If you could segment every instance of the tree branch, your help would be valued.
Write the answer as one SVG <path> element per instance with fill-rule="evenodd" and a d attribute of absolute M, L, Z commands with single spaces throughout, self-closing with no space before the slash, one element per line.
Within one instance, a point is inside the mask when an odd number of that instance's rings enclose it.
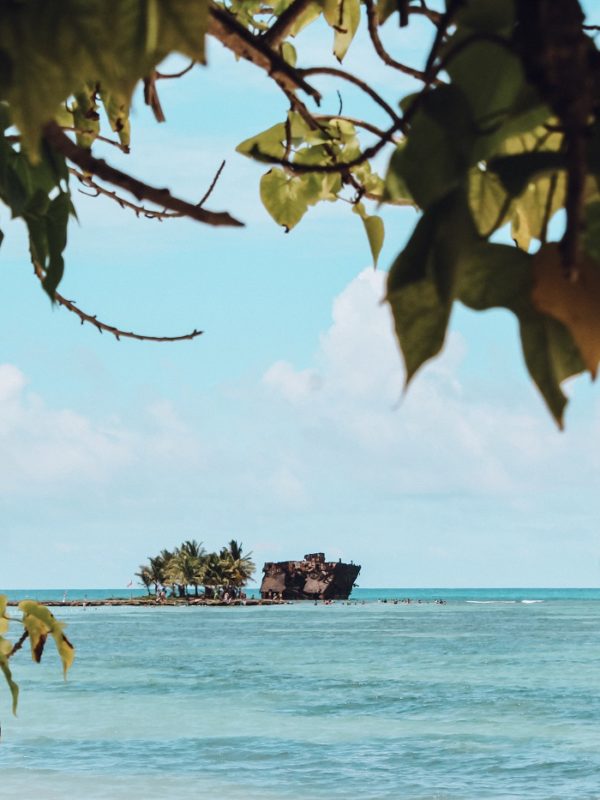
<path fill-rule="evenodd" d="M 169 209 L 189 218 L 215 226 L 242 226 L 243 224 L 225 212 L 211 212 L 172 196 L 168 189 L 159 189 L 148 185 L 108 165 L 104 160 L 95 158 L 86 150 L 78 146 L 69 139 L 56 122 L 52 121 L 44 126 L 43 133 L 46 140 L 53 148 L 82 169 L 100 178 L 129 192 L 139 200 L 147 200 L 161 207 Z"/>
<path fill-rule="evenodd" d="M 77 307 L 73 301 L 68 300 L 63 296 L 55 291 L 54 298 L 57 303 L 76 315 L 79 318 L 82 325 L 86 322 L 96 327 L 100 333 L 106 332 L 112 334 L 118 341 L 122 338 L 128 338 L 140 341 L 167 342 L 172 342 L 195 339 L 204 332 L 195 329 L 190 333 L 182 335 L 170 337 L 164 336 L 154 336 L 138 334 L 130 331 L 126 331 L 98 320 L 96 316 L 88 314 Z M 38 263 L 33 262 L 35 276 L 43 283 L 44 277 L 44 271 Z"/>
<path fill-rule="evenodd" d="M 283 88 L 291 90 L 301 89 L 319 103 L 321 98 L 320 94 L 304 80 L 300 72 L 292 67 L 276 52 L 263 42 L 262 37 L 253 35 L 236 20 L 234 16 L 227 11 L 214 5 L 210 6 L 208 32 L 239 57 L 249 61 L 263 69 Z"/>
<path fill-rule="evenodd" d="M 313 0 L 294 0 L 282 13 L 277 19 L 275 23 L 261 37 L 262 41 L 268 46 L 272 48 L 277 48 L 287 36 L 297 20 L 307 8 Z"/>
<path fill-rule="evenodd" d="M 350 73 L 338 68 L 332 67 L 313 67 L 298 71 L 303 75 L 317 75 L 321 74 L 335 76 L 354 84 L 374 100 L 378 105 L 384 109 L 398 127 L 402 125 L 402 119 L 398 116 L 394 110 L 382 97 L 365 82 Z"/>
<path fill-rule="evenodd" d="M 13 646 L 10 652 L 8 653 L 7 658 L 10 658 L 17 652 L 22 648 L 29 635 L 27 630 L 25 630 L 17 642 Z"/>
<path fill-rule="evenodd" d="M 376 53 L 384 63 L 395 69 L 419 80 L 424 80 L 425 76 L 424 72 L 407 66 L 395 60 L 387 53 L 379 36 L 377 19 L 375 6 L 373 0 L 363 0 L 366 7 L 369 34 Z"/>
<path fill-rule="evenodd" d="M 107 189 L 99 184 L 89 175 L 73 167 L 69 167 L 69 173 L 78 179 L 81 184 L 93 190 L 96 194 L 91 194 L 80 189 L 79 191 L 89 197 L 105 196 L 117 203 L 122 208 L 127 208 L 133 211 L 137 217 L 143 216 L 148 219 L 154 219 L 161 221 L 166 219 L 181 218 L 182 214 L 170 211 L 153 209 L 131 202 L 114 191 Z M 199 208 L 204 204 L 212 192 L 221 173 L 225 165 L 225 161 L 223 161 L 203 199 L 197 204 Z"/>

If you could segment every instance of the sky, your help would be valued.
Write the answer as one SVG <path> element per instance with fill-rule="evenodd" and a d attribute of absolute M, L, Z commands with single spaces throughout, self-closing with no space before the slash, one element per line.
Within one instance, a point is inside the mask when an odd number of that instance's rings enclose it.
<path fill-rule="evenodd" d="M 192 201 L 201 198 L 223 158 L 227 167 L 206 207 L 230 212 L 247 223 L 243 230 L 212 229 L 187 220 L 155 221 L 139 219 L 104 198 L 76 197 L 79 223 L 71 226 L 62 293 L 106 322 L 145 333 L 174 335 L 200 327 L 206 333 L 194 341 L 166 345 L 114 340 L 50 305 L 31 272 L 23 229 L 0 208 L 0 224 L 6 236 L 0 251 L 0 586 L 6 589 L 125 587 L 146 557 L 193 537 L 215 550 L 231 538 L 241 539 L 261 569 L 263 561 L 296 558 L 315 550 L 362 565 L 360 586 L 596 586 L 600 579 L 600 454 L 600 397 L 586 377 L 570 382 L 566 432 L 559 433 L 524 368 L 514 321 L 506 312 L 473 313 L 457 307 L 443 356 L 423 369 L 404 396 L 402 364 L 383 297 L 386 272 L 418 219 L 414 209 L 385 209 L 386 243 L 375 271 L 360 221 L 345 203 L 319 205 L 288 235 L 271 220 L 260 204 L 257 182 L 265 169 L 234 153 L 237 143 L 283 119 L 285 105 L 271 81 L 209 40 L 209 66 L 158 86 L 168 123 L 158 126 L 138 95 L 134 104 L 132 155 L 97 148 L 110 162 Z M 393 103 L 415 86 L 396 72 L 390 79 L 359 35 L 343 66 L 361 73 Z M 321 81 L 324 113 L 336 112 L 341 87 L 345 112 L 384 125 L 384 117 L 354 92 L 329 79 Z M 388 24 L 382 31 L 387 43 L 416 66 L 422 65 L 429 34 L 424 20 L 408 33 Z M 331 63 L 329 31 L 309 29 L 298 42 L 302 63 Z M 164 69 L 183 63 L 175 58 Z"/>

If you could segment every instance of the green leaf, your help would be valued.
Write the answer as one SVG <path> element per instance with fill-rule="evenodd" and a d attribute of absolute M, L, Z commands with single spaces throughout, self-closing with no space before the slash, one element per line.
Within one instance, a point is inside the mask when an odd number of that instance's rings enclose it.
<path fill-rule="evenodd" d="M 290 66 L 295 67 L 297 62 L 297 53 L 295 47 L 291 43 L 287 42 L 283 42 L 280 46 L 280 50 L 282 57 Z"/>
<path fill-rule="evenodd" d="M 469 173 L 468 197 L 470 210 L 480 235 L 487 238 L 496 230 L 502 226 L 508 217 L 510 210 L 510 198 L 502 186 L 498 177 L 493 173 L 476 166 Z"/>
<path fill-rule="evenodd" d="M 292 176 L 285 173 L 282 169 L 275 168 L 264 174 L 260 182 L 260 193 L 261 199 L 266 209 L 273 219 L 289 231 L 300 221 L 308 209 L 309 204 L 316 202 L 321 188 L 314 175 Z"/>
<path fill-rule="evenodd" d="M 42 125 L 53 118 L 58 107 L 85 82 L 101 84 L 102 90 L 122 94 L 128 101 L 137 81 L 146 75 L 170 53 L 177 52 L 199 61 L 204 61 L 204 36 L 208 22 L 208 0 L 167 0 L 149 5 L 147 0 L 121 0 L 107 13 L 105 0 L 87 0 L 83 2 L 66 2 L 62 0 L 30 0 L 26 2 L 0 4 L 0 45 L 4 66 L 0 71 L 0 99 L 9 102 L 13 121 L 21 131 L 25 148 L 31 153 L 36 153 Z"/>
<path fill-rule="evenodd" d="M 398 11 L 399 7 L 399 0 L 377 0 L 376 5 L 376 14 L 380 25 L 383 25 L 391 15 Z"/>
<path fill-rule="evenodd" d="M 406 286 L 400 291 L 388 292 L 387 298 L 392 311 L 396 333 L 404 359 L 406 372 L 405 385 L 406 387 L 419 368 L 427 361 L 439 353 L 443 346 L 450 313 L 450 304 L 441 300 L 434 281 L 429 278 Z"/>
<path fill-rule="evenodd" d="M 444 86 L 438 88 L 426 96 L 414 116 L 408 140 L 403 148 L 397 150 L 389 168 L 407 185 L 411 195 L 420 207 L 425 209 L 460 184 L 471 164 L 474 133 L 469 106 L 462 91 L 454 86 Z"/>
<path fill-rule="evenodd" d="M 64 270 L 64 260 L 62 254 L 66 246 L 68 220 L 71 209 L 70 196 L 66 193 L 61 193 L 53 199 L 45 216 L 47 241 L 48 245 L 48 261 L 43 286 L 50 298 L 54 299 L 56 289 L 62 278 Z"/>
<path fill-rule="evenodd" d="M 482 242 L 472 247 L 461 265 L 457 282 L 456 295 L 459 300 L 468 307 L 478 311 L 487 310 L 496 307 L 504 307 L 518 314 L 532 312 L 532 307 L 529 297 L 532 285 L 532 257 L 517 248 L 505 245 Z"/>
<path fill-rule="evenodd" d="M 236 148 L 236 152 L 253 158 L 257 160 L 273 159 L 282 159 L 285 152 L 285 146 L 286 132 L 284 123 L 277 123 L 277 124 L 262 132 L 241 142 Z"/>
<path fill-rule="evenodd" d="M 353 205 L 352 211 L 360 216 L 366 232 L 373 260 L 373 265 L 376 266 L 381 249 L 383 245 L 385 231 L 383 219 L 376 215 L 369 216 L 366 211 L 362 203 Z"/>
<path fill-rule="evenodd" d="M 468 101 L 475 124 L 483 131 L 494 126 L 498 127 L 509 114 L 518 97 L 524 82 L 524 75 L 519 58 L 502 45 L 487 41 L 470 43 L 454 57 L 449 60 L 447 71 L 455 85 L 460 87 Z M 449 42 L 448 49 L 450 50 L 459 43 L 462 37 L 457 34 Z M 464 37 L 472 35 L 465 31 Z"/>
<path fill-rule="evenodd" d="M 89 149 L 99 134 L 100 126 L 96 100 L 96 92 L 95 87 L 85 86 L 83 89 L 75 94 L 75 100 L 71 107 L 71 111 L 73 118 L 73 125 L 76 130 L 76 139 L 78 144 L 82 147 Z"/>
<path fill-rule="evenodd" d="M 565 327 L 559 322 L 545 315 L 539 314 L 530 316 L 525 316 L 520 319 L 520 335 L 525 361 L 530 374 L 558 425 L 562 430 L 564 410 L 567 404 L 567 399 L 560 387 L 560 382 L 570 376 L 580 373 L 585 369 L 578 351 Z"/>
<path fill-rule="evenodd" d="M 526 152 L 508 156 L 499 156 L 490 160 L 488 164 L 488 169 L 497 174 L 505 189 L 511 196 L 516 197 L 522 194 L 529 183 L 542 173 L 553 172 L 566 169 L 566 158 L 564 154 L 556 152 L 537 151 L 535 152 Z"/>
<path fill-rule="evenodd" d="M 463 0 L 456 12 L 455 21 L 458 26 L 467 27 L 474 31 L 482 33 L 497 33 L 510 31 L 515 21 L 515 12 L 513 0 Z"/>
<path fill-rule="evenodd" d="M 384 190 L 384 201 L 393 203 L 400 201 L 414 201 L 407 186 L 402 174 L 404 167 L 404 159 L 403 150 L 405 146 L 405 142 L 401 142 L 392 155 L 390 161 L 385 179 Z"/>
<path fill-rule="evenodd" d="M 0 670 L 3 674 L 5 678 L 12 696 L 12 711 L 16 716 L 17 707 L 18 703 L 19 687 L 13 680 L 8 661 L 8 654 L 12 649 L 11 643 L 1 637 L 0 638 Z"/>
<path fill-rule="evenodd" d="M 73 663 L 74 655 L 73 647 L 63 632 L 64 624 L 57 621 L 48 608 L 33 601 L 25 601 L 19 602 L 19 608 L 23 614 L 23 624 L 29 635 L 32 655 L 33 660 L 40 662 L 45 640 L 48 635 L 52 636 L 62 663 L 65 677 L 68 670 Z"/>
<path fill-rule="evenodd" d="M 420 219 L 406 247 L 393 264 L 388 277 L 387 299 L 391 307 L 399 343 L 405 360 L 407 385 L 422 364 L 437 354 L 443 345 L 447 323 L 455 293 L 455 284 L 463 262 L 479 241 L 468 209 L 466 197 L 462 190 L 456 190 L 428 209 Z"/>
<path fill-rule="evenodd" d="M 9 623 L 8 618 L 6 614 L 7 608 L 7 599 L 6 595 L 0 595 L 0 636 L 8 631 Z"/>
<path fill-rule="evenodd" d="M 340 63 L 346 54 L 360 23 L 360 0 L 323 0 L 323 14 L 326 21 L 335 30 L 333 52 Z"/>
<path fill-rule="evenodd" d="M 108 118 L 112 130 L 118 134 L 120 143 L 125 147 L 129 147 L 130 143 L 130 121 L 129 116 L 130 108 L 130 104 L 128 96 L 119 92 L 100 89 L 100 96 Z"/>
<path fill-rule="evenodd" d="M 293 37 L 297 36 L 302 30 L 318 18 L 322 12 L 322 5 L 318 2 L 311 2 L 299 16 L 296 19 L 290 30 L 290 35 Z M 287 3 L 288 6 L 291 3 Z"/>
<path fill-rule="evenodd" d="M 460 268 L 456 291 L 457 298 L 471 309 L 481 311 L 496 307 L 505 308 L 513 312 L 519 320 L 522 347 L 527 369 L 560 427 L 567 400 L 559 384 L 565 379 L 584 370 L 585 366 L 579 350 L 566 327 L 556 320 L 536 310 L 531 300 L 533 257 L 516 248 L 503 245 L 481 243 L 470 251 Z"/>

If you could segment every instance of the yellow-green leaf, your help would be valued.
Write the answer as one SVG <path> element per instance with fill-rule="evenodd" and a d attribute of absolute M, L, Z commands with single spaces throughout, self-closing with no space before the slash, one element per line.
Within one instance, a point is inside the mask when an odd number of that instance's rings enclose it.
<path fill-rule="evenodd" d="M 383 244 L 385 232 L 383 219 L 376 215 L 369 216 L 361 202 L 353 206 L 353 212 L 357 214 L 361 219 L 366 232 L 373 260 L 373 265 L 376 266 L 381 249 Z"/>
<path fill-rule="evenodd" d="M 323 13 L 327 22 L 334 30 L 334 43 L 333 52 L 338 61 L 342 61 L 354 37 L 360 22 L 360 0 L 323 0 Z"/>
<path fill-rule="evenodd" d="M 48 608 L 33 601 L 21 601 L 18 606 L 23 613 L 23 623 L 29 634 L 33 659 L 39 661 L 42 653 L 45 640 L 48 635 L 52 636 L 62 663 L 65 676 L 74 659 L 74 648 L 63 632 L 64 625 L 56 620 Z"/>
<path fill-rule="evenodd" d="M 14 682 L 8 662 L 8 655 L 12 649 L 10 642 L 8 642 L 0 637 L 0 670 L 3 674 L 5 678 L 12 696 L 12 710 L 13 714 L 16 714 L 19 690 L 18 685 Z"/>
<path fill-rule="evenodd" d="M 301 176 L 292 176 L 277 167 L 262 176 L 260 183 L 260 195 L 265 208 L 276 222 L 285 227 L 287 231 L 291 230 L 302 218 L 310 205 L 317 200 L 321 189 L 319 182 L 309 174 Z"/>

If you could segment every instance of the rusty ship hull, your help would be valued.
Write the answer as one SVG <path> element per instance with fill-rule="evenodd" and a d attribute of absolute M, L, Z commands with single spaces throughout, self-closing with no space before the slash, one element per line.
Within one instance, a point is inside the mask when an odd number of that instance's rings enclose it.
<path fill-rule="evenodd" d="M 263 568 L 263 577 L 260 590 L 262 599 L 278 598 L 293 600 L 323 600 L 348 599 L 361 568 L 353 563 L 327 562 L 323 553 L 306 554 L 302 561 L 266 562 Z"/>

